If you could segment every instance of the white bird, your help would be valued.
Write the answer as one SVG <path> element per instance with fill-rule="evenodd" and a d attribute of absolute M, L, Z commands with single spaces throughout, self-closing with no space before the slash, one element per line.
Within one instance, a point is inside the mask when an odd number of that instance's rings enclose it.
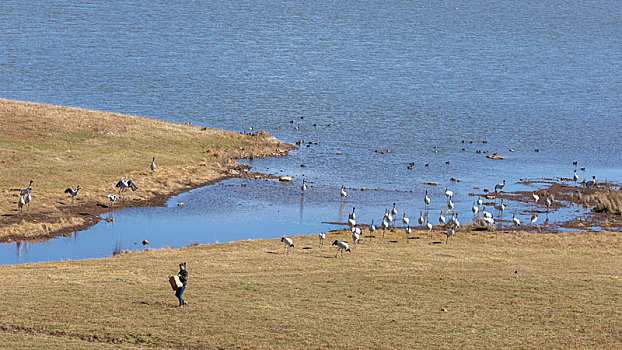
<path fill-rule="evenodd" d="M 489 217 L 486 217 L 482 219 L 484 220 L 484 221 L 487 225 L 492 226 L 493 226 L 495 221 L 494 220 L 492 217 L 488 218 Z"/>
<path fill-rule="evenodd" d="M 361 233 L 361 229 L 353 226 L 352 231 L 353 246 L 356 247 L 356 244 L 359 242 Z"/>
<path fill-rule="evenodd" d="M 446 186 L 445 190 L 445 194 L 448 200 L 450 200 L 454 193 L 451 190 L 450 192 Z"/>
<path fill-rule="evenodd" d="M 597 182 L 595 175 L 594 177 L 593 175 L 592 180 L 591 180 L 585 183 L 586 187 L 589 187 L 596 186 Z"/>
<path fill-rule="evenodd" d="M 22 190 L 21 190 L 20 194 L 21 196 L 25 196 L 26 194 L 31 192 L 31 186 L 33 182 L 33 180 L 30 180 L 28 187 Z"/>
<path fill-rule="evenodd" d="M 405 216 L 405 212 L 404 211 L 403 216 L 402 222 L 404 226 L 408 226 L 409 224 L 409 218 Z"/>
<path fill-rule="evenodd" d="M 483 201 L 481 197 L 478 196 L 478 198 L 477 203 L 478 207 L 483 205 Z"/>
<path fill-rule="evenodd" d="M 25 203 L 23 195 L 21 195 L 19 200 L 18 203 L 18 210 L 21 211 L 22 211 L 23 207 L 24 207 Z"/>
<path fill-rule="evenodd" d="M 453 210 L 454 208 L 454 204 L 451 196 L 449 199 L 448 206 L 447 206 L 449 210 Z"/>
<path fill-rule="evenodd" d="M 109 193 L 106 197 L 108 198 L 110 202 L 110 206 L 112 206 L 115 201 L 118 200 L 118 196 L 110 194 Z"/>
<path fill-rule="evenodd" d="M 408 226 L 405 228 L 406 238 L 407 243 L 409 243 L 409 236 L 412 231 L 410 227 Z"/>
<path fill-rule="evenodd" d="M 155 171 L 156 170 L 155 157 L 153 157 L 150 167 L 151 171 Z"/>
<path fill-rule="evenodd" d="M 425 206 L 426 205 L 427 207 L 430 203 L 430 199 L 428 195 L 428 191 L 426 189 L 424 199 Z"/>
<path fill-rule="evenodd" d="M 495 186 L 495 193 L 497 193 L 498 189 L 499 191 L 503 189 L 506 183 L 506 180 L 503 180 L 503 182 L 496 185 Z"/>
<path fill-rule="evenodd" d="M 454 236 L 455 234 L 455 230 L 453 226 L 449 228 L 446 233 L 447 238 L 446 239 L 446 245 L 448 242 L 449 238 Z"/>
<path fill-rule="evenodd" d="M 445 225 L 446 223 L 446 219 L 444 215 L 443 217 L 443 213 L 441 209 L 439 216 L 439 224 L 441 225 Z"/>
<path fill-rule="evenodd" d="M 371 224 L 369 228 L 370 233 L 370 237 L 374 237 L 373 236 L 376 230 L 376 228 L 374 224 L 374 221 L 373 218 Z"/>
<path fill-rule="evenodd" d="M 388 211 L 387 216 L 386 218 L 389 223 L 392 223 L 394 219 L 392 214 L 389 212 Z"/>
<path fill-rule="evenodd" d="M 383 231 L 383 237 L 385 236 L 385 232 L 386 230 L 389 226 L 389 224 L 386 219 L 383 219 L 383 220 L 381 224 Z"/>
<path fill-rule="evenodd" d="M 538 202 L 540 198 L 539 195 L 538 196 L 534 190 L 532 193 L 532 197 L 535 203 L 537 203 Z"/>
<path fill-rule="evenodd" d="M 538 220 L 538 215 L 534 213 L 531 217 L 530 221 L 532 225 L 533 224 Z"/>
<path fill-rule="evenodd" d="M 482 210 L 482 214 L 484 218 L 491 218 L 493 217 L 492 213 L 485 211 L 485 208 L 487 207 L 483 207 Z"/>
<path fill-rule="evenodd" d="M 25 201 L 25 205 L 27 205 L 29 209 L 32 198 L 31 197 L 31 193 L 30 191 L 26 194 Z"/>
<path fill-rule="evenodd" d="M 337 257 L 339 253 L 340 251 L 343 257 L 343 251 L 350 252 L 351 254 L 351 251 L 347 242 L 335 240 L 332 245 L 338 247 L 336 257 Z"/>
<path fill-rule="evenodd" d="M 289 249 L 294 247 L 294 244 L 291 238 L 287 237 L 282 237 L 280 241 L 284 243 L 284 255 L 287 250 L 287 254 L 289 251 Z"/>
<path fill-rule="evenodd" d="M 477 215 L 479 211 L 479 207 L 477 206 L 475 201 L 473 202 L 472 211 L 474 216 L 476 216 Z"/>
<path fill-rule="evenodd" d="M 393 208 L 391 212 L 391 213 L 393 216 L 397 215 L 396 204 L 397 203 L 393 203 Z"/>
<path fill-rule="evenodd" d="M 305 192 L 307 190 L 307 186 L 305 182 L 305 180 L 304 178 L 302 184 L 301 188 L 302 192 Z"/>
<path fill-rule="evenodd" d="M 578 174 L 577 173 L 576 169 L 574 170 L 573 181 L 576 182 L 577 182 L 579 178 Z"/>
<path fill-rule="evenodd" d="M 345 188 L 343 184 L 342 184 L 340 192 L 341 199 L 344 200 L 347 196 L 347 191 L 346 193 Z"/>
<path fill-rule="evenodd" d="M 319 247 L 322 248 L 323 246 L 324 241 L 326 237 L 326 234 L 322 232 L 320 232 L 319 235 Z"/>
<path fill-rule="evenodd" d="M 520 226 L 520 224 L 521 224 L 519 219 L 515 217 L 514 213 L 512 216 L 513 222 L 514 225 L 516 226 Z"/>
<path fill-rule="evenodd" d="M 65 190 L 64 193 L 68 193 L 71 195 L 72 201 L 72 206 L 74 202 L 74 198 L 78 195 L 79 190 L 82 189 L 79 185 L 78 185 L 75 190 L 70 187 Z"/>

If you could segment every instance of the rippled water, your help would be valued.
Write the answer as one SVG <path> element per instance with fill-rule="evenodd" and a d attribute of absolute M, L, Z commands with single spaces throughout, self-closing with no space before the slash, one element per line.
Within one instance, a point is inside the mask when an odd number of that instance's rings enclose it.
<path fill-rule="evenodd" d="M 187 202 L 185 207 L 129 209 L 113 213 L 116 224 L 102 223 L 75 236 L 20 247 L 20 257 L 16 244 L 0 246 L 0 263 L 108 256 L 115 249 L 143 249 L 133 244 L 147 238 L 155 246 L 179 246 L 194 242 L 225 241 L 327 230 L 324 221 L 344 221 L 346 211 L 355 205 L 363 221 L 379 220 L 385 208 L 395 201 L 414 221 L 422 208 L 424 181 L 439 181 L 439 187 L 432 188 L 433 210 L 442 208 L 444 185 L 456 191 L 456 208 L 468 217 L 474 186 L 490 187 L 506 178 L 508 190 L 525 189 L 515 184 L 520 178 L 571 177 L 574 159 L 588 169 L 579 176 L 621 181 L 622 92 L 622 10 L 617 2 L 538 2 L 488 1 L 475 3 L 454 1 L 308 2 L 197 1 L 188 3 L 116 1 L 26 2 L 7 0 L 0 2 L 0 97 L 135 114 L 234 130 L 265 129 L 287 143 L 302 140 L 322 143 L 295 152 L 291 158 L 254 161 L 259 170 L 304 177 L 313 182 L 302 206 L 297 183 L 289 185 L 261 181 L 249 183 L 247 187 L 213 186 L 171 199 Z M 340 213 L 338 190 L 340 185 L 381 189 L 367 192 L 350 192 L 345 210 Z M 478 150 L 501 153 L 506 161 L 487 160 Z M 508 203 L 512 214 L 526 215 L 518 204 Z M 460 183 L 449 182 L 451 176 L 464 181 Z M 384 155 L 373 151 L 391 149 Z"/>

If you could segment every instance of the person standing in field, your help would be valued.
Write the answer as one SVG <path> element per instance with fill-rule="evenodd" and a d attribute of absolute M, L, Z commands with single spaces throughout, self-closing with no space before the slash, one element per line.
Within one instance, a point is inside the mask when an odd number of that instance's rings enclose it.
<path fill-rule="evenodd" d="M 184 262 L 179 264 L 180 270 L 177 274 L 183 286 L 177 290 L 175 295 L 179 300 L 179 308 L 181 308 L 185 305 L 187 305 L 187 304 L 183 299 L 182 295 L 185 290 L 187 284 L 188 276 L 188 272 L 186 269 L 186 263 Z"/>

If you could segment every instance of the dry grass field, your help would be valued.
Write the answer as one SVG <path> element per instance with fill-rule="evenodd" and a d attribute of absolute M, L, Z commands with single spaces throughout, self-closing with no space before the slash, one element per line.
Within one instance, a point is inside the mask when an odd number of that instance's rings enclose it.
<path fill-rule="evenodd" d="M 224 177 L 232 176 L 239 164 L 233 159 L 252 155 L 257 157 L 284 155 L 292 147 L 264 134 L 254 137 L 232 132 L 166 122 L 160 120 L 73 108 L 11 101 L 0 99 L 0 203 L 0 241 L 34 238 L 43 238 L 86 228 L 99 220 L 99 215 L 110 205 L 106 195 L 119 193 L 115 185 L 121 177 L 132 178 L 140 188 L 135 192 L 127 192 L 124 199 L 115 203 L 116 207 L 130 206 L 161 205 L 172 195 L 207 184 Z M 20 213 L 17 209 L 20 190 L 26 187 L 33 179 L 31 207 Z M 77 185 L 82 187 L 74 207 L 65 189 Z M 154 155 L 158 169 L 152 173 L 149 166 Z"/>
<path fill-rule="evenodd" d="M 335 239 L 351 240 L 349 232 L 329 233 L 324 248 L 319 249 L 316 235 L 293 237 L 296 247 L 285 255 L 280 240 L 261 240 L 124 254 L 107 259 L 18 265 L 0 267 L 4 282 L 0 286 L 0 342 L 18 348 L 323 348 L 378 348 L 382 349 L 437 348 L 581 348 L 614 349 L 622 347 L 622 236 L 618 233 L 573 233 L 551 234 L 476 232 L 460 232 L 446 245 L 442 235 L 416 232 L 407 243 L 402 230 L 369 239 L 365 230 L 362 242 L 350 253 L 335 259 L 335 248 L 329 245 Z M 190 278 L 185 297 L 190 305 L 179 310 L 167 280 L 181 261 L 187 261 Z"/>

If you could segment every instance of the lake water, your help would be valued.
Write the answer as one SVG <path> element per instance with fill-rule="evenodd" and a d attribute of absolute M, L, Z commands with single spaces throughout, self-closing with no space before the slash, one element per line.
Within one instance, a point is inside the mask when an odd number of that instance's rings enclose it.
<path fill-rule="evenodd" d="M 138 208 L 114 212 L 115 224 L 103 222 L 89 230 L 47 242 L 0 245 L 0 264 L 108 256 L 116 249 L 143 249 L 139 242 L 148 238 L 151 247 L 182 246 L 193 242 L 206 243 L 324 231 L 336 227 L 322 222 L 343 221 L 354 205 L 361 222 L 380 221 L 385 208 L 397 202 L 400 213 L 405 210 L 413 223 L 420 214 L 424 189 L 431 191 L 430 218 L 434 224 L 444 203 L 444 186 L 456 191 L 456 209 L 469 219 L 474 186 L 490 188 L 506 178 L 508 191 L 525 189 L 515 183 L 524 178 L 571 177 L 574 159 L 587 170 L 579 176 L 619 182 L 622 177 L 622 10 L 618 2 L 479 1 L 304 2 L 196 1 L 188 3 L 117 1 L 30 2 L 3 0 L 0 6 L 0 97 L 140 115 L 239 131 L 250 127 L 267 130 L 286 143 L 302 140 L 322 143 L 302 148 L 289 158 L 257 160 L 251 164 L 262 171 L 304 177 L 313 183 L 301 201 L 299 183 L 283 184 L 271 181 L 229 181 L 237 186 L 214 185 L 172 198 L 167 208 Z M 347 203 L 341 205 L 338 192 L 342 183 L 349 187 L 369 187 L 380 191 L 349 191 Z M 511 202 L 504 219 L 515 213 L 525 220 L 525 208 Z M 475 151 L 497 152 L 507 158 L 503 161 L 491 161 Z M 568 219 L 570 213 L 551 213 L 551 221 Z M 437 181 L 438 187 L 424 186 L 424 181 Z M 452 176 L 464 181 L 459 183 L 448 181 Z M 391 149 L 384 155 L 374 151 Z M 175 207 L 182 200 L 187 206 Z"/>

